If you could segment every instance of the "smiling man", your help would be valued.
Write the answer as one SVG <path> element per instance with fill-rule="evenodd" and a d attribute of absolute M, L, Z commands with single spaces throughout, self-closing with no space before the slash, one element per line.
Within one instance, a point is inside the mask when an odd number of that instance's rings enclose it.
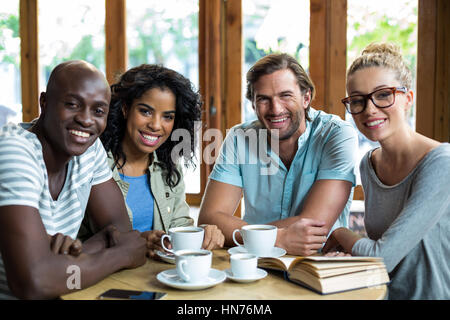
<path fill-rule="evenodd" d="M 106 159 L 106 153 L 98 137 L 105 130 L 111 94 L 109 86 L 104 77 L 94 66 L 83 61 L 70 61 L 58 65 L 52 72 L 45 92 L 41 93 L 40 99 L 41 115 L 31 123 L 9 124 L 0 128 L 0 298 L 55 298 L 70 291 L 73 287 L 68 285 L 69 270 L 76 266 L 80 273 L 80 289 L 93 284 L 110 274 L 123 268 L 132 268 L 145 263 L 145 241 L 138 232 L 132 231 L 121 192 L 112 178 Z M 97 228 L 97 233 L 83 244 L 80 254 L 72 255 L 68 244 L 61 245 L 65 248 L 62 252 L 53 250 L 48 235 L 63 234 L 68 239 L 75 239 L 86 210 L 90 212 Z"/>
<path fill-rule="evenodd" d="M 259 120 L 241 124 L 232 128 L 226 138 L 209 179 L 199 214 L 199 223 L 215 223 L 225 235 L 227 245 L 233 246 L 232 231 L 248 224 L 272 224 L 278 227 L 276 246 L 285 249 L 288 253 L 307 256 L 317 252 L 323 246 L 330 231 L 342 226 L 348 226 L 348 217 L 352 194 L 352 188 L 355 184 L 354 166 L 357 147 L 357 134 L 350 124 L 333 115 L 314 110 L 311 106 L 315 91 L 313 82 L 298 62 L 292 57 L 286 54 L 271 54 L 259 60 L 247 73 L 247 97 L 251 102 Z M 245 212 L 243 220 L 233 215 L 243 195 L 245 203 Z M 277 170 L 264 170 L 269 165 L 275 165 Z M 269 146 L 264 150 L 260 150 L 263 145 Z M 256 153 L 255 146 L 261 148 Z"/>

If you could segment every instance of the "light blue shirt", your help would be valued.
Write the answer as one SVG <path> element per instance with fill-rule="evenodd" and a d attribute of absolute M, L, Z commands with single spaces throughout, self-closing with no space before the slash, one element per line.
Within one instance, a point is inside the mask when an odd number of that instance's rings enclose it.
<path fill-rule="evenodd" d="M 153 222 L 154 200 L 150 187 L 148 173 L 137 177 L 122 175 L 124 174 L 119 173 L 121 179 L 129 184 L 128 192 L 126 198 L 126 202 L 133 213 L 133 221 L 132 219 L 133 229 L 141 232 L 148 231 L 153 229 Z"/>
<path fill-rule="evenodd" d="M 244 220 L 250 224 L 263 224 L 298 215 L 301 211 L 307 195 L 315 181 L 323 179 L 343 180 L 350 181 L 355 187 L 355 168 L 358 146 L 357 135 L 351 124 L 342 120 L 338 116 L 311 109 L 309 114 L 312 121 L 307 123 L 305 132 L 298 138 L 298 148 L 289 170 L 285 166 L 276 153 L 268 145 L 265 131 L 258 120 L 244 123 L 236 126 L 229 130 L 209 178 L 218 181 L 243 188 L 245 208 Z M 344 209 L 330 232 L 339 227 L 348 227 L 348 218 L 353 192 L 353 188 Z"/>

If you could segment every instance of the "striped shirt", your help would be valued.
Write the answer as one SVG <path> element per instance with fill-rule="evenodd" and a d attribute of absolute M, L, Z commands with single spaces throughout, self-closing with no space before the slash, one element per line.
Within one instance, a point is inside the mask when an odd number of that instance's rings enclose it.
<path fill-rule="evenodd" d="M 42 147 L 36 135 L 26 130 L 32 123 L 24 123 L 17 125 L 11 123 L 0 128 L 0 206 L 17 205 L 30 206 L 38 210 L 47 233 L 53 235 L 59 232 L 75 239 L 82 221 L 89 197 L 90 191 L 92 186 L 109 180 L 112 176 L 106 160 L 106 153 L 99 139 L 82 155 L 73 157 L 68 163 L 66 180 L 57 200 L 52 199 L 49 188 L 46 166 L 43 158 Z M 7 284 L 6 274 L 0 254 L 0 299 L 8 299 L 13 298 Z"/>

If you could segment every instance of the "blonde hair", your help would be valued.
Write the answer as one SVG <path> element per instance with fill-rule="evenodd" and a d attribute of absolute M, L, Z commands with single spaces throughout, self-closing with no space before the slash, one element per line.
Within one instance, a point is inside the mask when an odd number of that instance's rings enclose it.
<path fill-rule="evenodd" d="M 398 45 L 391 43 L 371 43 L 364 49 L 359 57 L 354 60 L 347 73 L 347 78 L 358 70 L 370 67 L 385 67 L 395 72 L 397 79 L 401 84 L 409 89 L 412 89 L 412 75 L 410 70 L 402 56 L 400 48 Z"/>

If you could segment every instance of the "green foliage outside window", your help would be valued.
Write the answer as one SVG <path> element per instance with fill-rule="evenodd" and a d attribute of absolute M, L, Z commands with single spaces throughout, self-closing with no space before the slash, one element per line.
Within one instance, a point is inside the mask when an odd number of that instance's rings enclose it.
<path fill-rule="evenodd" d="M 386 16 L 382 16 L 384 17 L 378 21 L 375 29 L 360 35 L 354 37 L 348 47 L 348 51 L 353 51 L 359 53 L 369 44 L 373 42 L 393 42 L 400 46 L 402 50 L 404 58 L 408 61 L 409 66 L 415 78 L 416 62 L 416 52 L 417 42 L 414 36 L 417 31 L 417 22 L 410 22 L 406 28 L 400 26 L 394 21 Z M 355 22 L 353 27 L 356 31 L 362 26 L 359 22 Z M 347 64 L 348 66 L 352 63 L 350 55 L 348 58 Z"/>
<path fill-rule="evenodd" d="M 18 67 L 19 65 L 19 54 L 7 46 L 7 42 L 11 40 L 17 40 L 20 38 L 19 29 L 19 19 L 17 15 L 11 14 L 0 14 L 0 62 L 12 64 Z"/>
<path fill-rule="evenodd" d="M 198 19 L 197 15 L 190 15 L 183 19 L 165 18 L 163 14 L 149 8 L 138 20 L 134 22 L 133 28 L 133 32 L 138 34 L 138 39 L 133 46 L 129 48 L 129 65 L 134 66 L 151 61 L 152 63 L 165 64 L 168 55 L 174 54 L 179 61 L 187 61 L 192 52 L 196 52 L 195 48 L 198 48 Z M 169 38 L 173 43 L 173 51 L 167 52 L 163 46 L 163 38 Z M 192 32 L 192 36 L 184 36 L 184 29 L 189 28 Z"/>

